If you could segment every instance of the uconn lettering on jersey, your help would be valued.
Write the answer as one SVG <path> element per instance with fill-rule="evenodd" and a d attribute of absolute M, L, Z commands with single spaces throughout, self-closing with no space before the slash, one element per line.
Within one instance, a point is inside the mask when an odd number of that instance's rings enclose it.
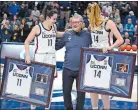
<path fill-rule="evenodd" d="M 103 69 L 107 69 L 107 66 L 95 65 L 90 65 L 91 68 Z"/>
<path fill-rule="evenodd" d="M 92 33 L 99 34 L 103 34 L 103 31 L 96 30 L 95 32 Z"/>
<path fill-rule="evenodd" d="M 54 34 L 48 34 L 44 32 L 42 32 L 42 38 L 49 38 L 56 37 L 56 35 Z"/>
<path fill-rule="evenodd" d="M 92 68 L 103 69 L 107 69 L 107 66 L 101 65 L 95 65 L 93 61 L 91 61 L 90 67 Z"/>
<path fill-rule="evenodd" d="M 26 72 L 27 74 L 21 74 L 17 72 L 17 69 L 14 69 L 13 72 L 13 76 L 14 76 L 27 79 L 28 78 L 28 74 L 27 76 L 28 72 L 26 69 Z"/>

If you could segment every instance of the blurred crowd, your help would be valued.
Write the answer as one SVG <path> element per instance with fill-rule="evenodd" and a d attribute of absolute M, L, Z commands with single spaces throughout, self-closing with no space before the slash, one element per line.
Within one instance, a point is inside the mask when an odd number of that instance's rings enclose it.
<path fill-rule="evenodd" d="M 50 1 L 52 2 L 44 1 L 37 1 L 39 2 L 33 1 L 21 1 L 17 2 L 11 1 L 7 2 L 1 1 L 0 4 L 0 42 L 24 42 L 30 31 L 31 31 L 32 27 L 45 20 L 45 16 L 47 12 L 53 10 L 58 12 L 58 17 L 56 25 L 57 25 L 57 30 L 62 31 L 66 30 L 66 29 L 70 28 L 71 22 L 71 17 L 74 13 L 78 13 L 82 15 L 84 20 L 85 25 L 86 29 L 89 25 L 89 21 L 87 15 L 87 5 L 93 1 L 79 1 L 75 2 L 61 1 Z M 115 22 L 118 29 L 122 35 L 124 39 L 124 43 L 127 44 L 137 44 L 138 40 L 138 11 L 137 13 L 138 7 L 138 1 L 132 1 L 134 2 L 126 1 L 112 1 L 108 2 L 99 2 L 102 12 L 103 16 L 108 17 Z"/>

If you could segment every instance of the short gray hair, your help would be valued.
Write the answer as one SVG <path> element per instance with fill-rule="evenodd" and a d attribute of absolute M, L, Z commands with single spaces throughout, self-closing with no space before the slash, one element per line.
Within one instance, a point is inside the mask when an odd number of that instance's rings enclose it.
<path fill-rule="evenodd" d="M 83 17 L 77 13 L 76 12 L 73 16 L 73 18 L 79 18 L 81 22 L 84 22 Z"/>

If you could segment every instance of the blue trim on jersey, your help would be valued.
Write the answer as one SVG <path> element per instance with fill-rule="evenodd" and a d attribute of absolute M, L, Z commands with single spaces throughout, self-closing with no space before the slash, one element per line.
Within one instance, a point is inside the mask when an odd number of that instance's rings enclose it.
<path fill-rule="evenodd" d="M 25 65 L 21 65 L 15 64 L 18 68 L 19 70 L 23 70 L 27 68 L 27 66 Z"/>
<path fill-rule="evenodd" d="M 87 54 L 87 62 L 85 63 L 89 63 L 91 59 L 91 55 L 89 54 Z"/>
<path fill-rule="evenodd" d="M 10 63 L 9 68 L 9 72 L 11 72 L 13 70 L 14 66 L 14 64 L 12 63 Z"/>
<path fill-rule="evenodd" d="M 107 56 L 95 55 L 92 56 L 98 61 L 102 61 L 107 58 Z"/>
<path fill-rule="evenodd" d="M 108 64 L 111 68 L 113 63 L 113 58 L 109 56 Z"/>
<path fill-rule="evenodd" d="M 27 65 L 23 65 L 19 64 L 20 65 L 16 64 L 15 64 L 19 70 L 23 70 L 27 69 L 28 66 Z M 14 67 L 14 63 L 9 63 L 9 72 L 11 72 L 12 71 Z M 33 68 L 31 66 L 29 69 L 29 74 L 32 78 L 33 74 Z"/>

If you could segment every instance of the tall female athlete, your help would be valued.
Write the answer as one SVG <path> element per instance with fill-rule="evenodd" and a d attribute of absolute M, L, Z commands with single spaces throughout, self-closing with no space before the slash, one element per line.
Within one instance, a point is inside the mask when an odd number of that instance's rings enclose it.
<path fill-rule="evenodd" d="M 123 39 L 116 27 L 115 23 L 111 20 L 109 20 L 105 18 L 101 15 L 101 11 L 99 5 L 97 3 L 93 3 L 88 6 L 88 10 L 87 10 L 89 18 L 90 23 L 90 27 L 92 40 L 92 48 L 101 48 L 104 53 L 109 51 L 110 50 L 111 50 L 116 47 L 117 47 L 123 43 Z M 91 100 L 93 109 L 98 109 L 98 94 L 94 93 L 90 93 Z M 104 109 L 110 109 L 110 100 L 108 95 L 101 95 L 101 97 L 103 101 Z M 116 40 L 114 44 L 113 41 L 113 34 L 117 40 Z"/>
<path fill-rule="evenodd" d="M 63 32 L 57 32 L 55 23 L 56 23 L 57 16 L 57 12 L 53 11 L 50 11 L 48 14 L 47 12 L 46 19 L 43 23 L 39 23 L 38 25 L 34 26 L 32 30 L 25 41 L 25 47 L 26 57 L 25 62 L 28 64 L 32 63 L 31 62 L 29 48 L 29 43 L 32 42 L 33 39 L 35 39 L 35 51 L 34 60 L 38 62 L 51 64 L 56 65 L 55 47 L 56 37 L 59 37 L 63 35 L 65 33 Z M 31 109 L 35 109 L 37 107 L 35 106 L 31 106 Z"/>

